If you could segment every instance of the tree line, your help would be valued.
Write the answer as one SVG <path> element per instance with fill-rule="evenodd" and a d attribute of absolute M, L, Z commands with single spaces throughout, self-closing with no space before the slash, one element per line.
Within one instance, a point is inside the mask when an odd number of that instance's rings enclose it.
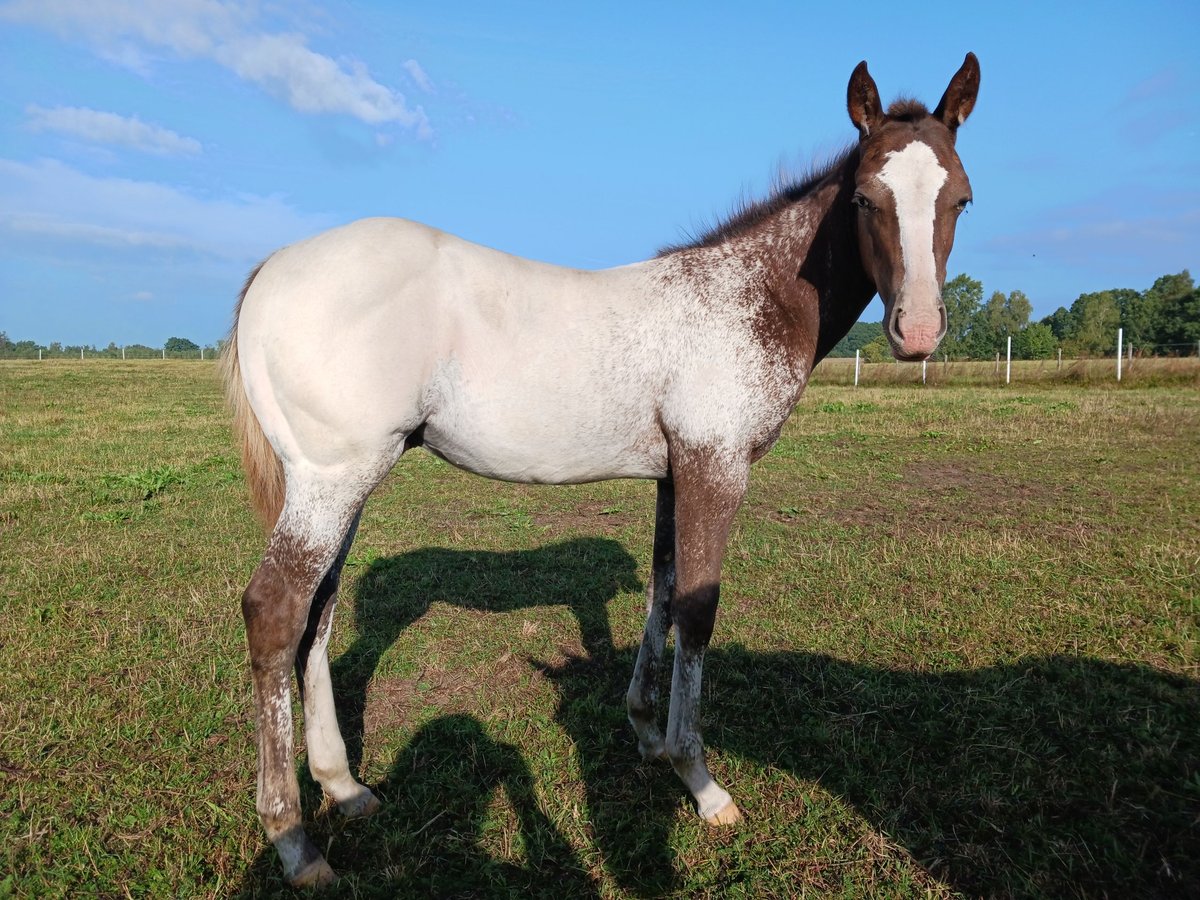
<path fill-rule="evenodd" d="M 1124 329 L 1124 341 L 1141 355 L 1189 355 L 1200 350 L 1200 292 L 1187 269 L 1179 273 L 1158 278 L 1148 290 L 1116 289 L 1082 294 L 1068 307 L 1061 307 L 1039 321 L 1031 322 L 1032 304 L 1023 291 L 994 292 L 985 303 L 983 284 L 963 273 L 946 282 L 942 292 L 949 325 L 937 355 L 952 359 L 987 359 L 1006 351 L 1007 337 L 1012 336 L 1015 359 L 1048 359 L 1061 349 L 1068 357 L 1113 355 L 1118 327 Z M 134 343 L 123 347 L 113 343 L 102 349 L 86 345 L 40 344 L 26 340 L 13 342 L 0 330 L 0 358 L 45 358 L 91 356 L 129 359 L 160 357 L 164 351 L 176 355 L 199 354 L 201 347 L 187 338 L 171 337 L 161 349 Z M 868 361 L 883 361 L 892 357 L 880 322 L 858 322 L 829 354 L 835 357 L 852 357 L 858 349 Z M 216 357 L 224 341 L 203 348 L 205 356 Z"/>
<path fill-rule="evenodd" d="M 1039 321 L 1031 321 L 1032 304 L 1022 291 L 994 292 L 985 303 L 982 283 L 964 273 L 946 282 L 942 292 L 949 325 L 937 355 L 952 359 L 986 359 L 1006 351 L 1008 337 L 1012 336 L 1015 359 L 1048 359 L 1061 350 L 1070 357 L 1102 356 L 1115 354 L 1117 328 L 1123 328 L 1125 344 L 1141 355 L 1190 355 L 1200 350 L 1200 292 L 1187 269 L 1179 274 L 1160 276 L 1148 290 L 1116 289 L 1082 294 L 1068 307 L 1061 307 Z M 868 361 L 882 361 L 891 357 L 881 323 L 858 322 L 829 355 L 853 356 L 858 349 Z"/>
<path fill-rule="evenodd" d="M 138 359 L 161 358 L 164 350 L 170 355 L 199 356 L 202 348 L 205 356 L 214 358 L 218 355 L 219 347 L 207 346 L 203 347 L 186 338 L 170 337 L 162 347 L 152 347 L 138 343 L 120 346 L 111 341 L 107 347 L 98 348 L 94 345 L 65 345 L 60 342 L 50 342 L 46 346 L 30 340 L 12 341 L 5 332 L 0 331 L 0 359 L 74 358 L 79 359 L 81 354 L 94 358 Z"/>

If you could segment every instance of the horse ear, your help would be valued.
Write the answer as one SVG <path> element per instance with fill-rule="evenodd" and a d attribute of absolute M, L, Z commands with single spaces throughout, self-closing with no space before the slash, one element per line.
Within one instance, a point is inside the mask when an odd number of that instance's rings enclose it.
<path fill-rule="evenodd" d="M 968 52 L 961 67 L 952 79 L 933 115 L 940 120 L 953 132 L 966 121 L 975 104 L 980 84 L 980 66 L 974 53 Z"/>
<path fill-rule="evenodd" d="M 865 139 L 883 123 L 884 115 L 876 85 L 868 70 L 865 59 L 857 65 L 850 78 L 847 93 L 847 105 L 850 118 L 859 131 L 861 139 Z"/>

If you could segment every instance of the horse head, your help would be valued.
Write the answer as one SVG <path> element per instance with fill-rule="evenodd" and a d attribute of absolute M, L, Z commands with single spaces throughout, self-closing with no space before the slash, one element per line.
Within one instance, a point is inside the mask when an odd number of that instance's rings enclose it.
<path fill-rule="evenodd" d="M 852 202 L 856 208 L 859 249 L 863 264 L 885 305 L 885 331 L 896 358 L 908 361 L 929 358 L 946 332 L 947 321 L 941 293 L 958 217 L 972 200 L 971 186 L 955 147 L 956 131 L 974 108 L 980 80 L 978 60 L 969 52 L 932 114 L 919 102 L 901 99 L 883 111 L 877 89 L 864 60 L 855 69 L 848 85 L 848 112 L 859 133 L 859 159 Z"/>

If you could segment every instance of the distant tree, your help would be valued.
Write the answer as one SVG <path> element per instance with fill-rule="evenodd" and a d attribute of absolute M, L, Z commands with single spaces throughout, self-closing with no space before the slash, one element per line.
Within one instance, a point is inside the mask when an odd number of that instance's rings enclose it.
<path fill-rule="evenodd" d="M 845 337 L 830 351 L 829 356 L 834 357 L 853 357 L 856 351 L 877 338 L 884 336 L 882 322 L 860 322 L 855 323 Z"/>
<path fill-rule="evenodd" d="M 1028 297 L 1021 290 L 1014 290 L 1008 296 L 1005 309 L 1006 317 L 1006 324 L 1014 333 L 1028 326 L 1033 309 L 1032 304 Z"/>
<path fill-rule="evenodd" d="M 1143 302 L 1155 309 L 1157 322 L 1153 343 L 1162 345 L 1164 352 L 1176 352 L 1190 350 L 1188 345 L 1200 340 L 1200 298 L 1189 271 L 1185 270 L 1178 274 L 1161 276 L 1143 296 Z"/>
<path fill-rule="evenodd" d="M 1071 306 L 1072 326 L 1066 341 L 1069 349 L 1080 355 L 1102 355 L 1115 351 L 1117 329 L 1120 325 L 1120 308 L 1112 290 L 1080 295 Z"/>
<path fill-rule="evenodd" d="M 942 290 L 942 299 L 947 311 L 947 331 L 941 346 L 944 354 L 950 357 L 968 355 L 970 351 L 969 338 L 976 315 L 981 306 L 983 291 L 982 283 L 963 273 L 946 282 Z"/>
<path fill-rule="evenodd" d="M 967 354 L 974 358 L 990 357 L 998 348 L 1003 336 L 1006 332 L 1004 325 L 1004 306 L 1007 299 L 1005 293 L 996 291 L 975 312 L 970 321 L 970 327 L 965 339 Z"/>
<path fill-rule="evenodd" d="M 1157 341 L 1157 335 L 1161 328 L 1161 304 L 1157 298 L 1149 296 L 1148 292 L 1140 292 L 1130 289 L 1114 289 L 1109 292 L 1117 304 L 1120 315 L 1120 326 L 1124 331 L 1125 343 L 1149 351 Z"/>
<path fill-rule="evenodd" d="M 197 351 L 200 349 L 198 345 L 186 338 L 172 337 L 166 341 L 164 347 L 167 352 L 176 352 Z"/>
<path fill-rule="evenodd" d="M 984 357 L 1005 349 L 1006 337 L 1012 336 L 1015 340 L 1017 335 L 1028 323 L 1032 305 L 1025 294 L 1017 289 L 1007 296 L 1002 292 L 994 292 L 988 300 L 978 311 L 973 320 L 968 342 L 971 356 Z"/>
<path fill-rule="evenodd" d="M 1055 312 L 1041 320 L 1041 323 L 1049 327 L 1057 340 L 1061 342 L 1066 339 L 1071 330 L 1073 321 L 1070 311 L 1065 307 L 1060 306 Z"/>
<path fill-rule="evenodd" d="M 861 348 L 862 357 L 868 362 L 884 362 L 893 357 L 892 356 L 890 345 L 886 338 L 882 334 L 877 338 L 869 342 Z"/>
<path fill-rule="evenodd" d="M 1042 322 L 1030 324 L 1013 335 L 1013 353 L 1017 358 L 1026 359 L 1046 359 L 1052 357 L 1059 344 L 1050 326 Z"/>

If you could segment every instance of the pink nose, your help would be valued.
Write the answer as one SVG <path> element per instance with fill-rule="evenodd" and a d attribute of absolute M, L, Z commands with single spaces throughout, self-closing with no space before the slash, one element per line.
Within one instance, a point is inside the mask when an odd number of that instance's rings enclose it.
<path fill-rule="evenodd" d="M 938 344 L 940 325 L 913 325 L 902 329 L 901 333 L 902 341 L 902 351 L 907 355 L 923 355 L 927 356 L 933 353 Z"/>

